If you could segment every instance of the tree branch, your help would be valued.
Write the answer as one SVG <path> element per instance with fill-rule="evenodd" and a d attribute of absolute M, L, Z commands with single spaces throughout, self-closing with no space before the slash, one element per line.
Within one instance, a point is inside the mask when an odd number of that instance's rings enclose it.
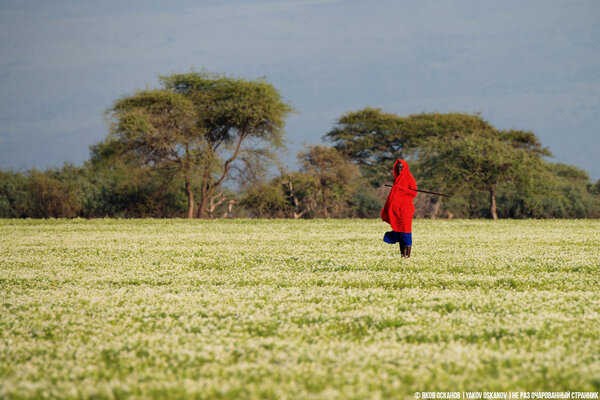
<path fill-rule="evenodd" d="M 233 162 L 237 156 L 241 147 L 241 142 L 246 138 L 245 128 L 240 135 L 238 142 L 235 148 L 234 152 L 229 159 L 227 159 L 223 165 L 223 173 L 221 177 L 217 180 L 213 186 L 214 187 L 218 186 L 223 182 L 227 175 L 229 171 L 231 162 Z"/>

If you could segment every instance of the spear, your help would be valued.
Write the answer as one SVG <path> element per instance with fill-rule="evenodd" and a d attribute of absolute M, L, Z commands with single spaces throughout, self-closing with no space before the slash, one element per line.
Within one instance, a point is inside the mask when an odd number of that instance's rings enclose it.
<path fill-rule="evenodd" d="M 430 194 L 438 195 L 446 197 L 452 197 L 451 195 L 430 191 L 423 190 L 419 190 L 410 188 L 409 189 L 414 191 L 419 192 Z M 387 184 L 384 185 L 393 188 L 393 185 Z"/>

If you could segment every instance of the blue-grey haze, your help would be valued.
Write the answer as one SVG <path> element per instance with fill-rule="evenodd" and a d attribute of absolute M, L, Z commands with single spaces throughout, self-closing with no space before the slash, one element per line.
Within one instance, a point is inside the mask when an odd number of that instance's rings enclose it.
<path fill-rule="evenodd" d="M 600 2 L 593 0 L 483 1 L 479 0 L 399 1 L 318 0 L 206 1 L 148 1 L 1 0 L 0 11 L 0 167 L 21 170 L 61 165 L 66 161 L 80 164 L 89 157 L 89 146 L 103 139 L 108 131 L 102 114 L 116 98 L 147 86 L 156 86 L 158 74 L 204 69 L 247 78 L 266 77 L 299 112 L 287 121 L 288 153 L 281 158 L 293 165 L 296 151 L 304 144 L 319 143 L 341 114 L 371 105 L 401 115 L 433 111 L 477 112 L 498 128 L 533 130 L 555 155 L 554 161 L 573 164 L 588 171 L 594 179 L 600 178 L 599 156 L 600 74 Z"/>

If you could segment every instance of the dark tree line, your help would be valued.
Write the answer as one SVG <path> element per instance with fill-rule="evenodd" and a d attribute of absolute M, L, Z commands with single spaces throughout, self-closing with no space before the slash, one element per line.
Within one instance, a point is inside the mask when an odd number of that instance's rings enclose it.
<path fill-rule="evenodd" d="M 476 114 L 454 113 L 423 113 L 404 117 L 369 107 L 342 115 L 324 138 L 329 145 L 309 146 L 297 154 L 297 170 L 277 167 L 277 151 L 283 147 L 285 118 L 293 111 L 273 86 L 261 79 L 252 81 L 204 72 L 191 72 L 160 77 L 160 88 L 143 90 L 117 100 L 107 112 L 111 127 L 106 139 L 91 147 L 91 158 L 82 166 L 66 165 L 44 171 L 31 170 L 24 173 L 0 169 L 0 218 L 95 217 L 219 218 L 232 217 L 279 218 L 352 217 L 377 217 L 389 190 L 384 185 L 392 180 L 392 167 L 397 157 L 406 159 L 420 187 L 452 194 L 450 199 L 420 194 L 415 201 L 417 218 L 600 218 L 600 181 L 593 184 L 586 172 L 575 167 L 549 161 L 550 154 L 533 132 L 517 130 L 500 131 Z"/>

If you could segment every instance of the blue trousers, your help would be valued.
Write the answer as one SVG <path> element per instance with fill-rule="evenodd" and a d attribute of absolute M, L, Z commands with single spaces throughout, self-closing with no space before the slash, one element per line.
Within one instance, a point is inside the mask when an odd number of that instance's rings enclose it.
<path fill-rule="evenodd" d="M 383 241 L 390 244 L 394 244 L 400 242 L 408 246 L 412 246 L 412 233 L 408 233 L 392 231 L 384 233 Z"/>

